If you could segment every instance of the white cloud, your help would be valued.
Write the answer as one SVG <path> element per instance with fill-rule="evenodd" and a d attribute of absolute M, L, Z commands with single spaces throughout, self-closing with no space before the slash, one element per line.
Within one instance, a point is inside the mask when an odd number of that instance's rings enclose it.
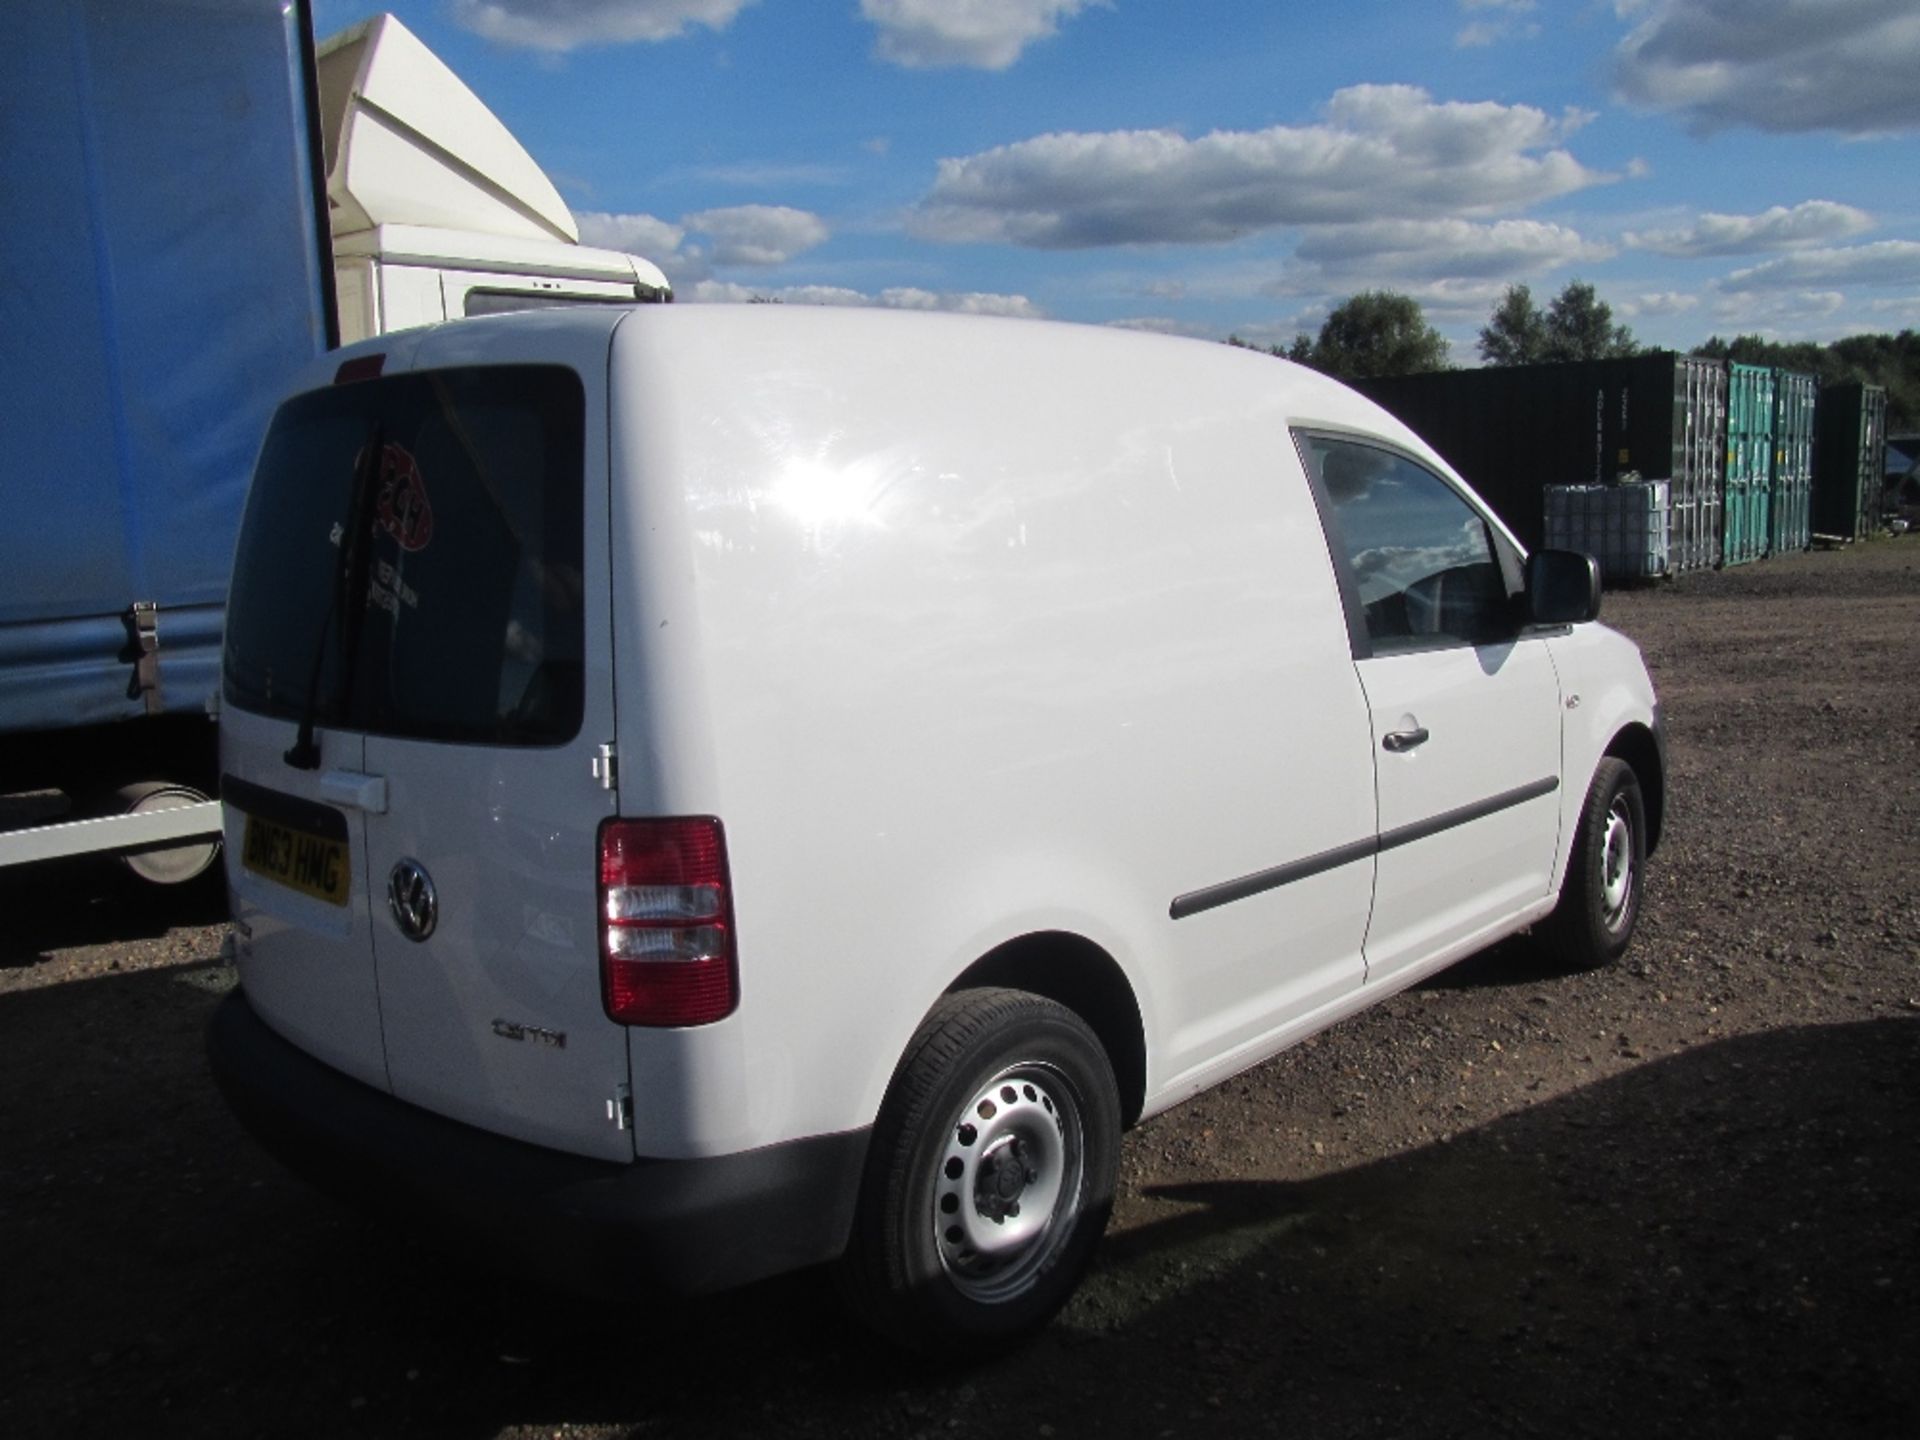
<path fill-rule="evenodd" d="M 1044 313 L 1025 296 L 982 292 L 932 292 L 910 287 L 884 289 L 876 299 L 884 307 L 1025 318 L 1040 318 Z"/>
<path fill-rule="evenodd" d="M 683 218 L 684 227 L 712 238 L 712 260 L 716 265 L 776 266 L 825 242 L 830 233 L 824 221 L 812 213 L 784 206 L 748 205 L 696 212 Z"/>
<path fill-rule="evenodd" d="M 1217 328 L 1160 316 L 1144 316 L 1116 319 L 1103 322 L 1110 328 L 1201 339 L 1219 339 Z"/>
<path fill-rule="evenodd" d="M 817 286 L 759 287 L 708 279 L 694 284 L 679 298 L 704 303 L 740 303 L 755 300 L 776 300 L 782 303 L 899 309 L 1034 318 L 1044 318 L 1044 312 L 1025 296 L 979 292 L 933 292 L 911 287 L 889 288 L 875 295 L 843 287 Z"/>
<path fill-rule="evenodd" d="M 1754 216 L 1704 212 L 1690 228 L 1627 233 L 1623 242 L 1629 247 L 1677 257 L 1729 256 L 1801 249 L 1859 234 L 1873 227 L 1873 217 L 1855 207 L 1824 200 L 1811 200 L 1792 207 L 1775 206 Z"/>
<path fill-rule="evenodd" d="M 1709 308 L 1713 324 L 1730 331 L 1800 339 L 1826 338 L 1860 328 L 1856 322 L 1842 314 L 1847 304 L 1845 295 L 1836 291 L 1804 291 L 1776 294 L 1724 296 L 1715 300 Z"/>
<path fill-rule="evenodd" d="M 826 241 L 830 232 L 825 222 L 812 213 L 787 207 L 750 205 L 699 212 L 682 217 L 676 224 L 645 213 L 615 214 L 585 211 L 576 215 L 584 243 L 640 254 L 660 266 L 678 290 L 710 276 L 713 266 L 775 266 Z M 707 236 L 708 244 L 687 243 L 690 235 Z"/>
<path fill-rule="evenodd" d="M 1071 248 L 1154 242 L 1220 243 L 1281 226 L 1363 222 L 1384 213 L 1421 220 L 1523 207 L 1616 178 L 1583 167 L 1558 141 L 1591 117 L 1574 111 L 1557 120 L 1532 106 L 1433 101 L 1428 92 L 1409 85 L 1361 85 L 1339 91 L 1329 100 L 1322 123 L 1249 132 L 1216 131 L 1193 141 L 1171 130 L 1049 134 L 939 164 L 935 183 L 910 222 L 923 238 L 962 242 L 1004 242 L 1040 248 Z"/>
<path fill-rule="evenodd" d="M 1890 285 L 1920 286 L 1920 241 L 1888 240 L 1858 246 L 1799 251 L 1752 267 L 1736 270 L 1717 283 L 1723 292 L 1788 290 L 1849 285 L 1885 286 Z"/>
<path fill-rule="evenodd" d="M 1455 48 L 1474 48 L 1488 46 L 1512 37 L 1533 38 L 1540 33 L 1539 24 L 1518 18 L 1536 10 L 1536 0 L 1459 0 L 1460 9 L 1469 13 L 1493 13 L 1493 18 L 1474 21 L 1463 27 L 1455 36 Z"/>
<path fill-rule="evenodd" d="M 1102 0 L 861 0 L 861 14 L 879 30 L 875 53 L 882 59 L 908 68 L 968 67 L 998 71 L 1010 67 L 1030 44 L 1056 34 L 1060 23 Z"/>
<path fill-rule="evenodd" d="M 1634 295 L 1618 302 L 1613 306 L 1624 318 L 1659 317 L 1684 313 L 1698 307 L 1701 302 L 1697 294 L 1677 292 L 1653 292 Z"/>
<path fill-rule="evenodd" d="M 646 214 L 614 214 L 602 212 L 578 212 L 576 216 L 582 242 L 588 245 L 640 254 L 659 263 L 659 257 L 677 253 L 686 234 L 682 227 Z"/>
<path fill-rule="evenodd" d="M 662 41 L 676 37 L 698 24 L 717 31 L 725 28 L 752 0 L 450 0 L 454 22 L 486 38 L 508 45 L 560 53 L 586 46 Z"/>
<path fill-rule="evenodd" d="M 1504 295 L 1508 282 L 1496 279 L 1461 279 L 1447 278 L 1424 283 L 1415 283 L 1393 287 L 1401 293 L 1407 294 L 1421 305 L 1427 319 L 1434 324 L 1459 323 L 1483 324 Z"/>
<path fill-rule="evenodd" d="M 1680 112 L 1701 132 L 1742 125 L 1772 132 L 1831 131 L 1860 136 L 1904 131 L 1920 124 L 1920 7 L 1909 0 L 1664 0 L 1615 48 L 1613 82 L 1622 98 L 1653 108 Z"/>
<path fill-rule="evenodd" d="M 712 270 L 705 249 L 698 245 L 688 244 L 686 227 L 643 213 L 575 212 L 582 243 L 637 254 L 659 266 L 673 285 L 676 295 L 683 294 L 688 286 L 706 278 Z"/>
<path fill-rule="evenodd" d="M 1485 224 L 1456 219 L 1422 221 L 1393 220 L 1321 227 L 1310 231 L 1295 253 L 1297 260 L 1313 265 L 1320 275 L 1331 280 L 1345 276 L 1365 277 L 1374 284 L 1401 280 L 1482 277 L 1506 281 L 1578 262 L 1604 260 L 1613 254 L 1609 247 L 1584 240 L 1577 232 L 1557 224 L 1526 220 L 1506 220 Z"/>

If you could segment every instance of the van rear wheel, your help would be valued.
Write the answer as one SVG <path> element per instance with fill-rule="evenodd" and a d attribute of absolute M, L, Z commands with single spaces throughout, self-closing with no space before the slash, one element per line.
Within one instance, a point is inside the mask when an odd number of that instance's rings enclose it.
<path fill-rule="evenodd" d="M 935 1006 L 907 1049 L 876 1124 L 851 1247 L 839 1270 L 842 1288 L 862 1318 L 894 1342 L 935 1355 L 971 1354 L 1011 1341 L 1043 1325 L 1067 1299 L 1087 1267 L 1111 1209 L 1119 1147 L 1120 1105 L 1111 1065 L 1095 1035 L 1075 1013 L 1043 997 L 1006 988 L 955 992 Z"/>

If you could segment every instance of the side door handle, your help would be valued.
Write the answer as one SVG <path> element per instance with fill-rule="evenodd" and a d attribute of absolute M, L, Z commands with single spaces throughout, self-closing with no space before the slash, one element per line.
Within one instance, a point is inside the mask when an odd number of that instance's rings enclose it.
<path fill-rule="evenodd" d="M 321 798 L 334 805 L 378 815 L 388 812 L 387 777 L 346 770 L 332 770 L 320 776 L 319 787 Z"/>
<path fill-rule="evenodd" d="M 1410 751 L 1430 739 L 1430 732 L 1423 727 L 1413 729 L 1390 732 L 1385 735 L 1382 742 L 1384 749 L 1391 753 L 1402 753 Z"/>

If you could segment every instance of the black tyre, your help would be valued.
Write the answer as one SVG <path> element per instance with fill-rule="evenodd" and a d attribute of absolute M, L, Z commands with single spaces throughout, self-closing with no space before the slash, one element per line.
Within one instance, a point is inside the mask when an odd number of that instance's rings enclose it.
<path fill-rule="evenodd" d="M 856 1311 L 886 1339 L 935 1356 L 963 1357 L 1007 1343 L 1043 1325 L 1069 1296 L 1087 1267 L 1111 1210 L 1121 1126 L 1117 1085 L 1103 1047 L 1079 1016 L 1050 1000 L 1014 989 L 979 989 L 949 994 L 934 1008 L 906 1050 L 876 1124 L 850 1248 L 838 1272 L 842 1288 Z"/>
<path fill-rule="evenodd" d="M 1541 928 L 1541 939 L 1558 962 L 1570 970 L 1589 969 L 1615 961 L 1628 947 L 1639 912 L 1646 851 L 1646 818 L 1641 789 L 1633 770 L 1619 759 L 1605 758 L 1598 765 L 1576 827 L 1569 864 L 1557 906 Z"/>

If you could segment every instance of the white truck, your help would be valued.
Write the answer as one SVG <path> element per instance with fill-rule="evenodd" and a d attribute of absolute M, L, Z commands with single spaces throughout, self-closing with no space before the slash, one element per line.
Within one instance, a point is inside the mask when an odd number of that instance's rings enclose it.
<path fill-rule="evenodd" d="M 660 269 L 638 256 L 580 245 L 576 220 L 545 173 L 493 113 L 394 16 L 382 13 L 320 43 L 316 59 L 342 343 L 397 329 L 461 317 L 567 303 L 631 303 L 671 300 L 671 287 Z"/>
<path fill-rule="evenodd" d="M 665 276 L 641 258 L 578 246 L 574 218 L 535 162 L 476 97 L 391 16 L 377 16 L 314 49 L 307 0 L 15 0 L 0 51 L 0 275 L 0 690 L 0 867 L 93 852 L 120 852 L 134 873 L 157 882 L 189 881 L 211 865 L 220 824 L 211 715 L 234 538 L 252 462 L 274 400 L 312 357 L 347 339 L 470 314 L 554 303 L 628 303 L 671 299 Z"/>

